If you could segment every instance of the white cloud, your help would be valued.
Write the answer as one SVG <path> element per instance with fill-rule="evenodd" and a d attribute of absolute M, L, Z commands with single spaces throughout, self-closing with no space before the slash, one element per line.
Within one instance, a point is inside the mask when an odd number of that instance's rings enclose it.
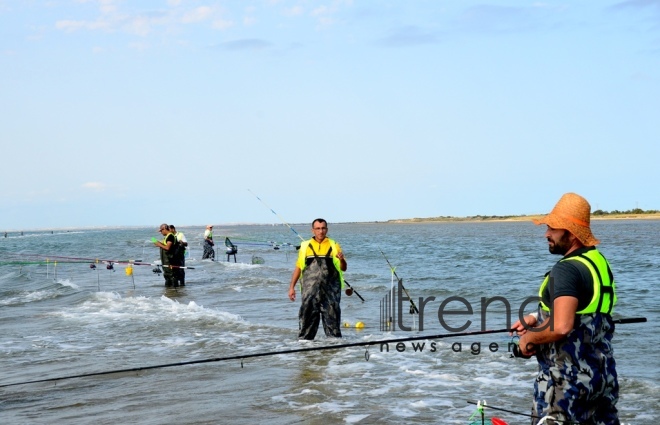
<path fill-rule="evenodd" d="M 91 30 L 104 29 L 108 29 L 110 26 L 108 22 L 102 21 L 84 21 L 64 20 L 56 21 L 55 28 L 69 32 L 76 31 L 82 29 Z"/>
<path fill-rule="evenodd" d="M 137 17 L 130 22 L 126 26 L 129 32 L 137 35 L 144 36 L 148 35 L 151 32 L 152 24 L 151 20 L 143 17 Z"/>
<path fill-rule="evenodd" d="M 285 10 L 284 13 L 285 16 L 299 16 L 303 14 L 304 12 L 303 8 L 300 6 L 295 6 Z"/>
<path fill-rule="evenodd" d="M 216 29 L 225 30 L 234 26 L 234 22 L 230 20 L 218 19 L 217 19 L 213 21 L 212 26 L 212 27 Z"/>
<path fill-rule="evenodd" d="M 97 191 L 103 191 L 107 189 L 107 185 L 103 183 L 99 182 L 87 182 L 82 185 L 83 188 L 92 190 Z"/>
<path fill-rule="evenodd" d="M 199 22 L 208 19 L 213 13 L 213 8 L 206 6 L 201 6 L 185 13 L 182 18 L 182 22 L 187 24 L 192 23 Z"/>

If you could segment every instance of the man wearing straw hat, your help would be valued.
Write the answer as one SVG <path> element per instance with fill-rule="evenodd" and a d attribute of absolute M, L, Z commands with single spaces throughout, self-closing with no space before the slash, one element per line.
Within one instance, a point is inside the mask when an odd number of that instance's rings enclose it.
<path fill-rule="evenodd" d="M 590 204 L 581 196 L 574 193 L 565 193 L 549 214 L 533 223 L 548 225 L 545 235 L 551 253 L 563 256 L 545 277 L 539 291 L 540 304 L 537 313 L 528 315 L 511 326 L 520 336 L 519 346 L 522 356 L 536 355 L 539 366 L 539 372 L 534 385 L 534 423 L 547 416 L 546 423 L 553 424 L 574 423 L 604 425 L 619 424 L 616 406 L 619 390 L 611 341 L 615 327 L 611 315 L 616 299 L 614 278 L 608 262 L 595 247 L 599 242 L 590 230 Z"/>

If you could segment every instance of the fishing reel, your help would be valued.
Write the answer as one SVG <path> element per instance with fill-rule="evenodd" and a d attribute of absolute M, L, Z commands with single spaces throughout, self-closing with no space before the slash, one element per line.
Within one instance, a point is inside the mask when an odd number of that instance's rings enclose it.
<path fill-rule="evenodd" d="M 353 289 L 349 287 L 350 288 L 346 288 L 345 293 L 347 296 L 351 296 L 353 293 Z"/>
<path fill-rule="evenodd" d="M 160 266 L 157 266 L 152 269 L 152 271 L 153 273 L 159 276 L 162 274 L 162 270 L 161 270 Z"/>
<path fill-rule="evenodd" d="M 528 359 L 532 357 L 531 355 L 523 355 L 519 345 L 519 341 L 520 337 L 518 336 L 513 336 L 512 339 L 511 343 L 513 343 L 511 358 L 521 358 Z"/>

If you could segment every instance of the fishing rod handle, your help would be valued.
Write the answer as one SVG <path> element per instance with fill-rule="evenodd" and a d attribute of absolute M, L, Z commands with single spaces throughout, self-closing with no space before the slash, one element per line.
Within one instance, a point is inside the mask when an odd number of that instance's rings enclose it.
<path fill-rule="evenodd" d="M 647 317 L 637 317 L 635 318 L 625 318 L 614 320 L 614 324 L 621 324 L 642 323 L 647 322 Z M 512 351 L 512 356 L 518 358 L 531 358 L 531 356 L 527 356 L 523 355 L 518 344 L 514 344 Z"/>
<path fill-rule="evenodd" d="M 615 325 L 616 324 L 621 324 L 640 323 L 647 322 L 647 318 L 645 317 L 638 317 L 636 318 L 625 318 L 614 320 Z"/>

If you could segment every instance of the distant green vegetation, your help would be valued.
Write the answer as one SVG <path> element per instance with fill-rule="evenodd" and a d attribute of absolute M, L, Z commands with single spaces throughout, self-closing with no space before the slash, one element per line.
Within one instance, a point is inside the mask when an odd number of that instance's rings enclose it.
<path fill-rule="evenodd" d="M 540 217 L 546 214 L 541 214 L 537 215 L 507 215 L 503 216 L 491 215 L 480 215 L 464 217 L 442 216 L 423 218 L 402 219 L 394 220 L 388 220 L 388 222 L 422 222 L 445 221 L 495 221 L 506 220 L 521 221 L 536 217 Z M 656 215 L 660 214 L 660 210 L 644 210 L 637 208 L 625 211 L 614 210 L 612 211 L 594 210 L 591 215 L 598 217 L 606 217 L 610 216 L 616 218 L 615 216 L 648 215 Z"/>
<path fill-rule="evenodd" d="M 623 211 L 615 210 L 608 212 L 609 211 L 597 210 L 593 211 L 592 215 L 601 216 L 609 215 L 632 214 L 658 214 L 660 211 L 656 210 L 643 210 L 639 208 Z"/>

